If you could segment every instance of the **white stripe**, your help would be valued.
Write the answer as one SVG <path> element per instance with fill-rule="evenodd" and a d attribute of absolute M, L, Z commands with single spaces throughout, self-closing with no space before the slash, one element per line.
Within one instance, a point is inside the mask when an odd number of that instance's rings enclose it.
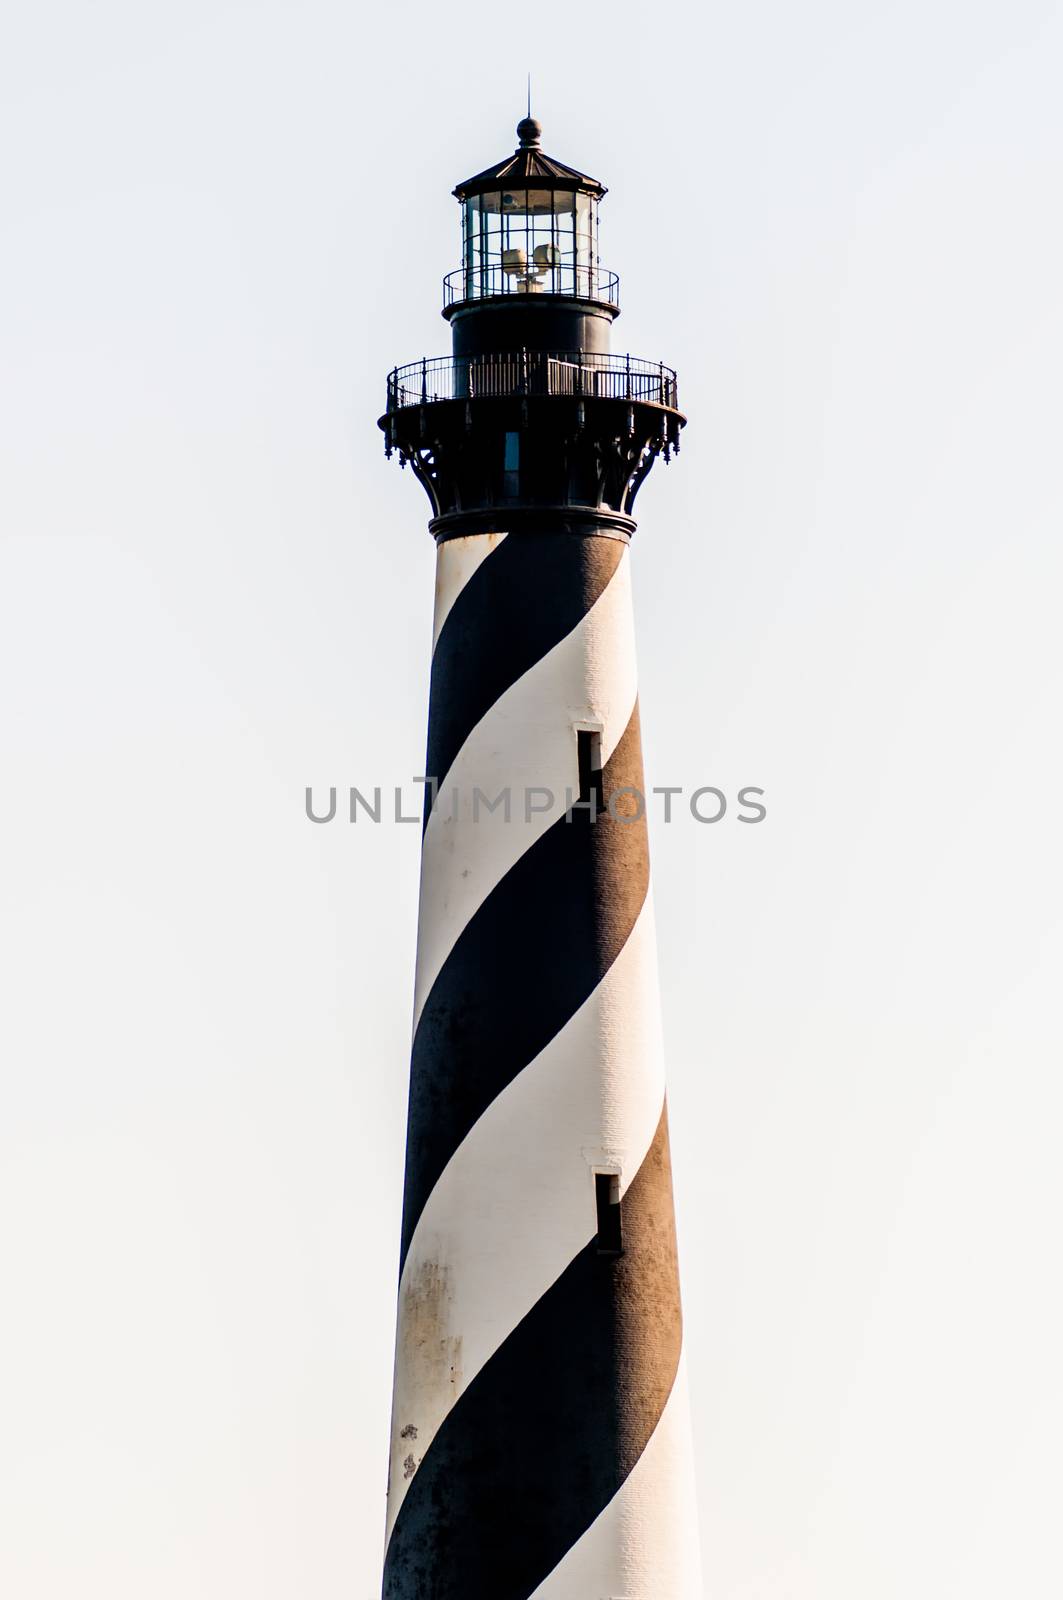
<path fill-rule="evenodd" d="M 685 1361 L 682 1356 L 673 1389 L 647 1446 L 618 1493 L 532 1596 L 532 1600 L 663 1600 L 703 1600 L 703 1595 Z"/>
<path fill-rule="evenodd" d="M 664 1079 L 652 905 L 649 896 L 623 950 L 591 996 L 533 1062 L 526 1067 L 481 1116 L 444 1169 L 416 1226 L 400 1284 L 387 1533 L 391 1530 L 412 1475 L 452 1405 L 498 1347 L 595 1234 L 594 1165 L 620 1170 L 622 1191 L 637 1172 L 654 1137 L 663 1105 Z"/>
<path fill-rule="evenodd" d="M 468 736 L 441 788 L 425 831 L 422 852 L 414 1026 L 439 971 L 468 920 L 519 858 L 565 811 L 565 790 L 578 787 L 576 727 L 581 721 L 602 727 L 602 762 L 609 758 L 627 727 L 636 701 L 637 679 L 628 553 L 626 549 L 609 583 L 576 628 L 526 672 L 495 703 Z M 525 817 L 525 790 L 544 787 L 556 797 L 556 808 Z M 491 801 L 508 785 L 512 798 L 511 818 L 474 802 L 476 788 Z"/>
<path fill-rule="evenodd" d="M 443 541 L 437 547 L 433 644 L 434 650 L 444 623 L 459 594 L 486 557 L 494 552 L 507 536 L 505 532 L 492 532 L 484 534 L 469 535 Z"/>

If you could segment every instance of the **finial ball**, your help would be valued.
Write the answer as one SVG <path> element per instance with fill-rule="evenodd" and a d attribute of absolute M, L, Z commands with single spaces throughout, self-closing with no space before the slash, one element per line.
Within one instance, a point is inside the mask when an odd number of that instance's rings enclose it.
<path fill-rule="evenodd" d="M 522 146 L 527 147 L 539 146 L 541 142 L 542 126 L 538 120 L 530 116 L 521 120 L 516 130 Z"/>

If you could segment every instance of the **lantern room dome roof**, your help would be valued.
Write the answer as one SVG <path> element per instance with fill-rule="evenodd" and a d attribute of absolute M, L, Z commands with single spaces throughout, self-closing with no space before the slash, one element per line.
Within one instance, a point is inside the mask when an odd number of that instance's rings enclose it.
<path fill-rule="evenodd" d="M 604 186 L 597 180 L 545 154 L 541 147 L 541 123 L 529 116 L 518 125 L 517 132 L 521 142 L 515 152 L 495 165 L 458 184 L 452 193 L 460 200 L 505 186 L 510 187 L 533 186 L 584 192 L 600 198 L 607 192 Z"/>

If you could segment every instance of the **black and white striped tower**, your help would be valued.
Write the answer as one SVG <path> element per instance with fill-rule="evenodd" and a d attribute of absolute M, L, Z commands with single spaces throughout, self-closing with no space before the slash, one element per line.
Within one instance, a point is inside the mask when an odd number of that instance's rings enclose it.
<path fill-rule="evenodd" d="M 597 211 L 602 185 L 542 153 L 538 122 L 522 121 L 516 153 L 455 189 L 463 214 L 463 266 L 444 281 L 453 355 L 392 371 L 383 426 L 388 451 L 410 465 L 432 500 L 437 569 L 427 768 L 437 786 L 426 791 L 383 1596 L 399 1600 L 701 1600 L 646 832 L 629 567 L 633 499 L 655 458 L 677 450 L 682 419 L 672 370 L 608 350 L 618 280 L 597 265 Z"/>

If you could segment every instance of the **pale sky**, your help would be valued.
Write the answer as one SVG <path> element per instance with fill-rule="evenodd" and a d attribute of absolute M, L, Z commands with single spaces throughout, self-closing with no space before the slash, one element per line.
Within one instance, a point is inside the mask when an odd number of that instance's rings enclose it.
<path fill-rule="evenodd" d="M 422 770 L 434 576 L 426 499 L 384 454 L 376 423 L 391 365 L 448 350 L 439 283 L 460 252 L 454 184 L 512 149 L 529 67 L 547 151 L 603 179 L 602 262 L 622 275 L 614 348 L 676 366 L 689 427 L 678 463 L 657 467 L 640 498 L 634 566 L 648 780 L 767 790 L 762 826 L 653 821 L 652 843 L 707 1600 L 989 1600 L 1059 1596 L 1061 1467 L 1059 676 L 1063 17 L 1039 0 L 730 5 L 345 6 L 329 3 L 42 4 L 12 9 L 0 40 L 1 646 L 5 695 L 0 1133 L 0 1589 L 14 1600 L 361 1600 L 379 1593 L 420 830 L 306 822 L 304 786 L 393 785 Z"/>

